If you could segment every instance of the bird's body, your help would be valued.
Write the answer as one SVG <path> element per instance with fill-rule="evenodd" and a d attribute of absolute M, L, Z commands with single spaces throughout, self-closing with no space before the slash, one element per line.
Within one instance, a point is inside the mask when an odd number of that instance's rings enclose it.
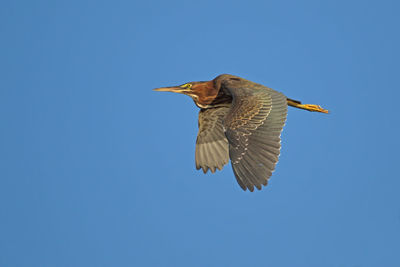
<path fill-rule="evenodd" d="M 193 82 L 174 87 L 167 87 L 155 89 L 157 91 L 167 91 L 181 93 L 189 95 L 200 109 L 199 116 L 199 130 L 196 145 L 195 161 L 197 170 L 201 168 L 205 173 L 210 169 L 213 173 L 217 169 L 221 170 L 230 159 L 235 176 L 242 189 L 253 191 L 255 187 L 260 190 L 262 185 L 266 185 L 275 168 L 280 152 L 280 135 L 286 120 L 287 110 L 288 105 L 307 110 L 328 113 L 318 105 L 302 105 L 301 102 L 289 99 L 281 93 L 260 84 L 255 83 L 233 75 L 223 74 L 210 81 L 204 82 Z"/>

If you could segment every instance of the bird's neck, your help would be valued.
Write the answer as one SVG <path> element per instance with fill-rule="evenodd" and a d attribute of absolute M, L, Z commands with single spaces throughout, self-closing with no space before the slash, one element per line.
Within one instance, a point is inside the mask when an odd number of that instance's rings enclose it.
<path fill-rule="evenodd" d="M 193 99 L 196 105 L 201 108 L 213 108 L 223 106 L 229 106 L 233 99 L 219 88 L 216 88 L 214 81 L 208 81 L 197 85 L 192 96 Z"/>

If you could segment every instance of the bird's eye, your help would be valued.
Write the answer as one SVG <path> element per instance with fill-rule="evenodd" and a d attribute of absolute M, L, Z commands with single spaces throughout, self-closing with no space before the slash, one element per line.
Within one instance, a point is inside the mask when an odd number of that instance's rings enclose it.
<path fill-rule="evenodd" d="M 181 87 L 186 89 L 190 89 L 192 86 L 192 84 L 190 83 L 188 83 L 181 86 Z"/>

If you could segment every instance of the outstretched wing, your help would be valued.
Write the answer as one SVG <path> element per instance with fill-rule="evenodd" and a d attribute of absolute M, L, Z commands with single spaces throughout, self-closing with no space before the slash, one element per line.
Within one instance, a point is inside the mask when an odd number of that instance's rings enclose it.
<path fill-rule="evenodd" d="M 225 164 L 229 163 L 228 141 L 224 133 L 223 126 L 223 120 L 229 112 L 230 107 L 217 107 L 219 108 L 201 109 L 199 113 L 199 130 L 196 142 L 196 150 L 195 154 L 196 168 L 198 169 L 202 168 L 205 174 L 210 169 L 214 173 L 217 169 L 221 170 Z"/>
<path fill-rule="evenodd" d="M 229 143 L 229 153 L 233 170 L 239 184 L 243 190 L 249 189 L 250 191 L 254 191 L 254 186 L 260 190 L 262 185 L 267 185 L 268 181 L 277 163 L 280 152 L 280 135 L 286 120 L 287 110 L 287 101 L 284 95 L 267 87 L 247 81 L 243 82 L 229 81 L 223 85 L 232 94 L 233 100 L 231 109 L 224 121 L 224 125 L 226 129 L 226 133 Z M 250 83 L 253 85 L 248 89 Z"/>

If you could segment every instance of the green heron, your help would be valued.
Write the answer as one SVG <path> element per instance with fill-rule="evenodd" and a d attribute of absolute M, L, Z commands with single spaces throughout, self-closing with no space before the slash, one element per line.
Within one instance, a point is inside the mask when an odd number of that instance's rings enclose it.
<path fill-rule="evenodd" d="M 190 96 L 200 109 L 198 121 L 199 130 L 196 142 L 195 160 L 197 169 L 202 169 L 205 174 L 209 168 L 213 174 L 216 169 L 220 170 L 231 160 L 232 168 L 238 183 L 243 190 L 249 189 L 252 193 L 255 187 L 260 191 L 262 185 L 266 186 L 278 160 L 280 152 L 280 135 L 286 120 L 288 105 L 305 110 L 325 113 L 329 112 L 318 105 L 303 104 L 299 101 L 290 99 L 281 93 L 260 84 L 235 76 L 227 74 L 223 74 L 210 81 L 191 82 L 178 86 L 158 88 L 153 90 L 181 93 Z"/>

